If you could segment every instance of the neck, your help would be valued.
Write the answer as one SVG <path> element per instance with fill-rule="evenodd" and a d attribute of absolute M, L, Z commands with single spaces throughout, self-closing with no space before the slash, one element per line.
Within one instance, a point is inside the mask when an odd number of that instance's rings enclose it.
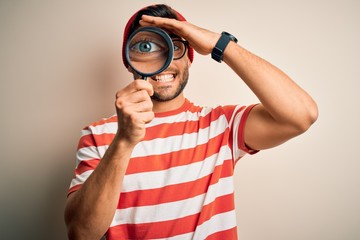
<path fill-rule="evenodd" d="M 180 94 L 179 96 L 174 99 L 167 101 L 162 102 L 154 100 L 153 101 L 153 109 L 154 113 L 157 113 L 170 111 L 175 110 L 179 108 L 184 104 L 185 100 L 185 98 L 183 94 Z"/>

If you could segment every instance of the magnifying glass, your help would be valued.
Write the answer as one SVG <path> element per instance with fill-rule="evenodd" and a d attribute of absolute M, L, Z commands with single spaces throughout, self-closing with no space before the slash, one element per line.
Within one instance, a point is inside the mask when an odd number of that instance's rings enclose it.
<path fill-rule="evenodd" d="M 171 63 L 173 59 L 174 49 L 173 43 L 171 38 L 165 31 L 160 28 L 152 26 L 144 27 L 138 29 L 131 34 L 128 39 L 125 50 L 125 53 L 127 61 L 134 71 L 144 79 L 151 76 L 155 75 L 163 71 L 168 68 Z"/>

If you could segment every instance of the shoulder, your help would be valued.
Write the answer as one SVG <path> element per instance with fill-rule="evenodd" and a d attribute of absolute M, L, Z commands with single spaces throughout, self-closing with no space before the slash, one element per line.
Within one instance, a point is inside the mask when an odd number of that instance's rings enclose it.
<path fill-rule="evenodd" d="M 103 118 L 97 121 L 93 122 L 88 125 L 84 127 L 82 131 L 85 132 L 83 131 L 94 134 L 112 133 L 116 132 L 117 128 L 117 118 L 116 114 L 110 117 L 104 118 Z"/>
<path fill-rule="evenodd" d="M 226 119 L 229 123 L 234 117 L 236 114 L 244 112 L 247 108 L 247 106 L 243 105 L 217 105 L 219 106 L 209 107 L 204 107 L 202 108 L 202 112 L 212 116 L 212 118 L 221 116 L 226 118 Z"/>

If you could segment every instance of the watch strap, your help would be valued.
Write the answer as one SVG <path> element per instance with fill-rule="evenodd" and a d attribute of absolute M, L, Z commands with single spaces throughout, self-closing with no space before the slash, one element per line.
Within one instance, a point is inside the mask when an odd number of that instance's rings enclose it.
<path fill-rule="evenodd" d="M 233 36 L 230 34 L 226 32 L 222 32 L 221 36 L 215 46 L 213 50 L 212 49 L 211 57 L 215 60 L 219 62 L 221 62 L 223 58 L 225 48 L 226 48 L 230 41 L 235 41 L 233 42 L 237 43 L 237 39 Z"/>

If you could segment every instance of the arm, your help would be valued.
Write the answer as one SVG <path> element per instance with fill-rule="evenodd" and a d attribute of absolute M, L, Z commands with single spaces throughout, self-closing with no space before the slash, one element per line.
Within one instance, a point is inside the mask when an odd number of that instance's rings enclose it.
<path fill-rule="evenodd" d="M 145 135 L 145 124 L 153 119 L 152 104 L 150 97 L 153 93 L 152 85 L 147 82 L 142 80 L 138 80 L 133 82 L 125 88 L 116 94 L 116 106 L 118 118 L 118 130 L 112 142 L 97 167 L 78 191 L 71 194 L 67 199 L 65 211 L 65 221 L 67 226 L 69 239 L 100 239 L 106 232 L 110 225 L 118 203 L 122 184 L 126 170 L 132 151 L 135 146 Z"/>
<path fill-rule="evenodd" d="M 100 239 L 105 233 L 110 225 L 113 215 L 114 215 L 119 198 L 121 186 L 127 165 L 131 152 L 132 146 L 122 139 L 114 139 L 104 157 L 94 171 L 78 191 L 70 194 L 66 202 L 65 215 L 65 219 L 68 231 L 69 239 Z"/>
<path fill-rule="evenodd" d="M 225 50 L 223 59 L 249 87 L 259 99 L 261 103 L 255 107 L 250 113 L 245 128 L 245 143 L 251 148 L 259 150 L 276 146 L 306 131 L 317 118 L 318 113 L 316 104 L 310 96 L 290 79 L 287 75 L 273 65 L 251 53 L 233 42 L 230 42 Z M 183 22 L 171 19 L 147 16 L 143 16 L 140 24 L 145 25 L 154 25 L 165 28 L 186 39 L 197 52 L 204 55 L 209 55 L 216 44 L 221 35 L 198 27 L 188 22 Z"/>
<path fill-rule="evenodd" d="M 260 100 L 261 104 L 257 105 L 250 113 L 245 128 L 245 142 L 251 148 L 259 150 L 276 146 L 306 131 L 317 118 L 318 113 L 316 104 L 311 97 L 284 73 L 276 67 L 271 64 L 234 43 L 230 42 L 224 53 L 224 60 L 244 81 Z"/>

